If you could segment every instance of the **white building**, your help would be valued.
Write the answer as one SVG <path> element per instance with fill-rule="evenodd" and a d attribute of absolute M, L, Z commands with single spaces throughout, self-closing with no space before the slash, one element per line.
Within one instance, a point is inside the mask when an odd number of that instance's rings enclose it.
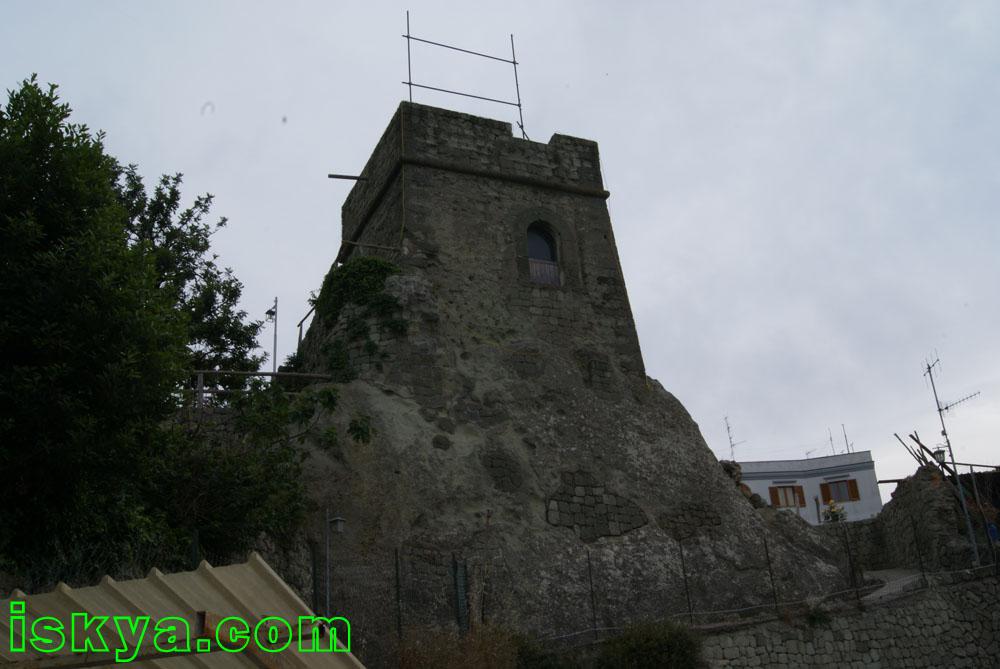
<path fill-rule="evenodd" d="M 740 462 L 743 484 L 774 506 L 795 512 L 810 523 L 816 525 L 822 523 L 822 511 L 831 499 L 845 509 L 847 522 L 872 518 L 882 509 L 882 503 L 870 450 L 853 453 L 799 460 Z"/>

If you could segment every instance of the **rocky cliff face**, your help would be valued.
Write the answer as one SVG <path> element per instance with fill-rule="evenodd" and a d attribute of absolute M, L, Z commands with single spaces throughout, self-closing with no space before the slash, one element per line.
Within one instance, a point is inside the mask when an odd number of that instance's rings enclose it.
<path fill-rule="evenodd" d="M 778 597 L 787 600 L 837 589 L 845 578 L 823 538 L 795 517 L 753 507 L 707 447 L 695 423 L 677 399 L 645 375 L 606 208 L 595 143 L 556 135 L 547 145 L 512 139 L 510 125 L 403 103 L 344 208 L 345 243 L 337 259 L 344 263 L 367 253 L 393 261 L 401 272 L 384 281 L 384 294 L 396 299 L 389 316 L 350 303 L 315 319 L 299 353 L 307 371 L 349 370 L 358 377 L 341 388 L 343 413 L 331 421 L 342 432 L 355 411 L 370 415 L 378 434 L 370 444 L 315 445 L 308 476 L 317 501 L 349 519 L 349 531 L 336 543 L 337 556 L 381 560 L 399 550 L 403 624 L 460 625 L 463 608 L 546 634 L 561 634 L 686 612 L 689 604 L 696 611 L 734 609 L 771 603 L 770 556 Z M 533 282 L 525 230 L 543 223 L 558 247 L 558 284 Z M 321 539 L 321 521 L 310 530 Z"/>

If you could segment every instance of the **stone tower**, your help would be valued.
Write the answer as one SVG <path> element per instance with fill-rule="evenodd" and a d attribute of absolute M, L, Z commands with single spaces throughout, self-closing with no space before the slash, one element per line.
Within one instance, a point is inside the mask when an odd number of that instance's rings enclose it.
<path fill-rule="evenodd" d="M 459 311 L 463 323 L 487 340 L 527 354 L 543 347 L 582 366 L 587 379 L 603 391 L 618 391 L 622 383 L 644 384 L 644 368 L 607 210 L 596 143 L 556 134 L 547 145 L 513 138 L 510 124 L 410 103 L 402 103 L 361 175 L 367 178 L 352 190 L 343 208 L 343 243 L 336 261 L 345 262 L 357 253 L 376 253 L 390 258 L 406 271 L 432 281 L 438 298 Z M 517 366 L 529 376 L 534 366 L 530 354 Z"/>
<path fill-rule="evenodd" d="M 463 606 L 545 634 L 562 634 L 687 611 L 682 563 L 687 565 L 687 585 L 694 610 L 728 609 L 770 602 L 771 590 L 764 545 L 766 539 L 782 599 L 833 590 L 844 578 L 822 540 L 798 519 L 753 506 L 718 464 L 684 407 L 645 372 L 610 222 L 595 142 L 556 134 L 546 144 L 513 138 L 510 124 L 402 102 L 343 207 L 343 239 L 337 263 L 372 254 L 393 261 L 403 272 L 387 279 L 383 290 L 397 299 L 407 332 L 386 332 L 369 322 L 369 337 L 347 336 L 367 312 L 348 306 L 333 318 L 316 318 L 299 352 L 308 370 L 327 371 L 332 342 L 339 342 L 358 378 L 342 388 L 343 407 L 371 415 L 378 433 L 372 444 L 318 449 L 310 470 L 310 485 L 321 503 L 335 507 L 357 527 L 341 551 L 378 560 L 400 550 L 404 624 L 459 625 Z M 459 571 L 466 585 L 455 587 Z"/>

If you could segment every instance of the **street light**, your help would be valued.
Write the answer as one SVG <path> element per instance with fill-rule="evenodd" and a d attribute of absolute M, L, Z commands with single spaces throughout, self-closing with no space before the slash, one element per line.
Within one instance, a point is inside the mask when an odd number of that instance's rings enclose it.
<path fill-rule="evenodd" d="M 326 531 L 326 616 L 329 617 L 330 615 L 330 525 L 333 523 L 335 533 L 340 534 L 344 533 L 345 519 L 338 516 L 334 518 L 330 518 L 329 510 L 327 507 L 326 512 L 326 521 L 325 525 Z"/>
<path fill-rule="evenodd" d="M 933 451 L 933 456 L 936 462 L 940 465 L 944 465 L 946 461 L 947 453 L 943 447 L 939 447 Z"/>
<path fill-rule="evenodd" d="M 277 358 L 276 354 L 277 338 L 277 327 L 278 305 L 278 298 L 275 296 L 273 307 L 265 312 L 267 322 L 274 322 L 274 339 L 272 359 L 272 373 L 276 373 L 276 368 Z"/>

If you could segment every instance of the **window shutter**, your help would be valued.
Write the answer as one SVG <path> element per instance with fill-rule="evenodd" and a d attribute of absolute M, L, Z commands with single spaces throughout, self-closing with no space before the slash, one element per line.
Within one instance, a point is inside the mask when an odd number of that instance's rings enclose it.
<path fill-rule="evenodd" d="M 831 501 L 832 497 L 830 489 L 830 485 L 827 483 L 820 483 L 821 498 L 821 502 L 824 507 Z"/>
<path fill-rule="evenodd" d="M 778 491 L 776 487 L 769 487 L 769 493 L 771 505 L 776 507 L 780 506 L 780 499 L 779 501 Z"/>
<path fill-rule="evenodd" d="M 797 496 L 798 500 L 798 507 L 805 507 L 806 505 L 804 493 L 803 486 L 795 486 L 795 492 Z"/>
<path fill-rule="evenodd" d="M 852 501 L 861 499 L 860 498 L 859 490 L 857 482 L 855 479 L 850 479 L 847 481 L 849 490 L 849 497 Z"/>

